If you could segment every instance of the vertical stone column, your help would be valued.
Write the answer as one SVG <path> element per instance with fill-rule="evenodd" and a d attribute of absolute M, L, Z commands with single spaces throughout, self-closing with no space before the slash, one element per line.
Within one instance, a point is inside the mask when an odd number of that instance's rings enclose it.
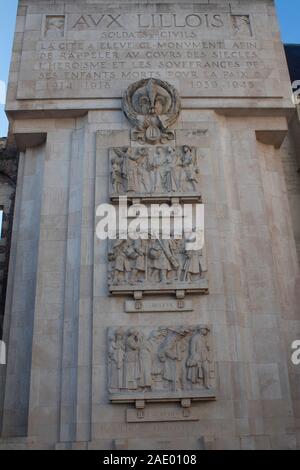
<path fill-rule="evenodd" d="M 19 172 L 17 188 L 15 216 L 12 238 L 10 269 L 7 296 L 6 311 L 4 329 L 4 340 L 8 346 L 8 359 L 6 367 L 1 368 L 3 391 L 3 407 L 2 430 L 3 436 L 23 436 L 27 434 L 28 411 L 30 392 L 30 382 L 33 326 L 35 309 L 38 255 L 39 231 L 41 220 L 42 189 L 45 160 L 45 145 L 32 149 L 28 149 L 20 155 Z"/>
<path fill-rule="evenodd" d="M 54 120 L 49 125 L 49 131 L 47 137 L 46 156 L 44 174 L 44 181 L 41 198 L 41 221 L 38 256 L 36 296 L 32 344 L 31 389 L 29 412 L 28 435 L 38 435 L 44 441 L 55 441 L 59 440 L 62 391 L 63 369 L 66 365 L 64 353 L 64 335 L 66 326 L 64 313 L 67 291 L 67 283 L 66 274 L 73 261 L 67 260 L 70 182 L 71 178 L 72 136 L 75 124 L 72 120 L 70 125 L 57 127 Z M 73 332 L 72 328 L 69 332 L 70 338 Z"/>

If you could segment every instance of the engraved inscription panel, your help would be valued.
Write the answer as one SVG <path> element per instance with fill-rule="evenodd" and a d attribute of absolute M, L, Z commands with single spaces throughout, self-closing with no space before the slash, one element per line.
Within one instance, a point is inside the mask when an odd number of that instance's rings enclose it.
<path fill-rule="evenodd" d="M 170 299 L 163 301 L 154 301 L 156 300 L 148 301 L 144 300 L 130 301 L 125 301 L 125 311 L 128 313 L 134 313 L 147 312 L 151 313 L 156 312 L 186 312 L 194 310 L 193 303 L 194 302 L 183 299 L 175 300 Z"/>
<path fill-rule="evenodd" d="M 43 4 L 43 11 L 46 15 L 39 35 L 37 30 L 30 36 L 30 22 L 27 24 L 31 44 L 25 46 L 22 55 L 17 98 L 23 99 L 120 97 L 131 82 L 151 77 L 168 81 L 176 86 L 183 97 L 198 96 L 280 96 L 281 90 L 277 88 L 278 77 L 274 39 L 270 30 L 263 33 L 255 24 L 257 16 L 252 14 L 232 15 L 228 6 L 202 4 L 198 12 L 189 4 L 168 4 L 168 8 L 162 12 L 156 4 L 132 5 L 121 3 L 108 8 L 105 4 L 90 5 L 84 2 L 76 6 L 76 13 L 66 7 L 66 15 L 61 15 L 59 8 L 56 15 L 54 4 Z"/>
<path fill-rule="evenodd" d="M 199 415 L 195 409 L 191 408 L 165 408 L 153 409 L 149 409 L 149 408 L 137 410 L 131 409 L 127 410 L 126 414 L 127 422 L 161 422 L 184 421 L 199 421 Z"/>

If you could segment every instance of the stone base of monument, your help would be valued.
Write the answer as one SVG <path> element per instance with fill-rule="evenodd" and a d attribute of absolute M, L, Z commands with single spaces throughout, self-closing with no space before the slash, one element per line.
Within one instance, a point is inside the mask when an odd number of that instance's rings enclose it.
<path fill-rule="evenodd" d="M 138 285 L 132 285 L 128 284 L 120 285 L 109 285 L 109 291 L 111 295 L 131 295 L 137 299 L 142 297 L 147 294 L 175 294 L 177 298 L 184 298 L 186 294 L 201 294 L 205 295 L 209 294 L 209 284 L 207 279 L 202 279 L 192 284 L 188 283 L 172 283 L 168 284 L 156 283 L 141 283 Z"/>
<path fill-rule="evenodd" d="M 206 450 L 206 443 L 204 437 L 200 437 L 198 438 L 189 437 L 175 438 L 166 437 L 164 438 L 143 438 L 125 439 L 103 440 L 95 440 L 88 442 L 60 442 L 55 445 L 55 450 L 178 450 L 176 451 L 185 450 Z"/>
<path fill-rule="evenodd" d="M 58 451 L 73 450 L 158 450 L 206 450 L 205 441 L 203 437 L 197 438 L 158 438 L 114 439 L 86 441 L 60 442 L 50 445 L 49 443 L 40 441 L 36 438 L 16 438 L 0 439 L 0 450 L 9 450 L 14 451 L 18 450 L 22 451 L 33 450 L 54 450 Z"/>

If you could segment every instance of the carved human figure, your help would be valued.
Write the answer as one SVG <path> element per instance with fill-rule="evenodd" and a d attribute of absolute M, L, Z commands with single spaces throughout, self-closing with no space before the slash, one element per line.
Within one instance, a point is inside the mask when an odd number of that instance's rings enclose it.
<path fill-rule="evenodd" d="M 157 278 L 159 282 L 168 283 L 170 282 L 168 278 L 168 273 L 179 269 L 179 264 L 177 260 L 173 251 L 171 240 L 164 240 L 156 239 L 150 248 L 149 253 L 149 257 L 151 261 L 151 278 Z"/>
<path fill-rule="evenodd" d="M 139 169 L 139 160 L 140 156 L 139 155 L 135 155 L 131 152 L 133 151 L 128 151 L 126 161 L 126 166 L 127 172 L 126 170 L 127 178 L 127 192 L 137 192 L 137 193 L 141 192 L 141 181 L 139 177 L 140 172 Z"/>
<path fill-rule="evenodd" d="M 147 157 L 148 155 L 146 149 L 140 149 L 136 154 L 129 152 L 126 160 L 127 172 L 127 191 L 139 193 L 148 191 L 147 183 L 148 179 L 147 162 Z"/>
<path fill-rule="evenodd" d="M 159 352 L 159 359 L 164 363 L 163 378 L 166 381 L 172 384 L 174 391 L 176 391 L 184 388 L 186 374 L 186 370 L 184 361 L 185 357 L 185 352 L 187 348 L 186 338 L 189 333 L 187 330 L 179 329 L 181 330 L 169 330 L 169 333 Z"/>
<path fill-rule="evenodd" d="M 132 148 L 114 148 L 113 150 L 117 157 L 113 157 L 111 161 L 111 179 L 113 179 L 114 175 L 114 171 L 118 172 L 115 176 L 118 180 L 120 177 L 119 173 L 121 173 L 122 190 L 124 191 L 128 191 L 128 168 L 127 161 L 129 156 L 132 152 Z M 113 169 L 113 165 L 114 163 L 114 167 Z"/>
<path fill-rule="evenodd" d="M 142 188 L 143 191 L 147 193 L 152 191 L 151 190 L 151 184 L 149 168 L 149 153 L 147 149 L 143 148 L 138 150 L 138 174 Z"/>
<path fill-rule="evenodd" d="M 175 150 L 171 147 L 168 147 L 166 156 L 163 164 L 164 176 L 163 182 L 164 184 L 164 190 L 168 193 L 172 192 L 176 192 L 178 189 L 178 187 L 176 179 L 176 166 L 177 158 Z"/>
<path fill-rule="evenodd" d="M 153 352 L 151 343 L 142 332 L 139 332 L 140 352 L 140 357 L 139 355 L 141 372 L 140 385 L 142 388 L 151 389 L 153 381 L 152 376 Z"/>
<path fill-rule="evenodd" d="M 114 262 L 113 273 L 113 284 L 128 283 L 129 279 L 130 272 L 132 271 L 131 262 L 128 256 L 129 255 L 130 243 L 126 240 L 117 240 L 114 245 L 113 249 L 109 254 L 109 261 Z"/>
<path fill-rule="evenodd" d="M 203 271 L 201 261 L 201 250 L 193 250 L 185 249 L 185 261 L 183 269 L 183 281 L 188 283 L 196 281 L 200 279 L 202 275 Z M 194 229 L 191 234 L 186 236 L 186 241 L 194 241 L 195 234 Z"/>
<path fill-rule="evenodd" d="M 161 193 L 163 190 L 164 172 L 162 167 L 164 159 L 163 153 L 161 147 L 158 147 L 151 163 L 151 173 L 152 187 L 154 192 Z"/>
<path fill-rule="evenodd" d="M 186 251 L 186 259 L 184 267 L 184 277 L 183 281 L 186 282 L 191 283 L 189 282 L 194 282 L 200 278 L 201 278 L 202 274 L 201 257 L 200 252 L 195 250 L 188 250 L 190 251 Z"/>
<path fill-rule="evenodd" d="M 110 389 L 122 389 L 124 385 L 124 360 L 125 354 L 124 333 L 123 329 L 119 327 L 112 336 L 109 337 L 109 352 L 108 352 L 110 364 Z"/>
<path fill-rule="evenodd" d="M 152 353 L 152 381 L 157 382 L 162 382 L 163 369 L 163 365 L 159 357 L 159 352 L 161 345 L 168 334 L 168 329 L 162 327 L 157 330 L 152 331 L 148 339 L 148 342 L 150 345 Z"/>
<path fill-rule="evenodd" d="M 132 274 L 130 282 L 134 284 L 145 281 L 146 269 L 147 241 L 139 239 L 134 241 L 130 247 L 131 258 L 133 259 L 133 265 Z"/>
<path fill-rule="evenodd" d="M 174 274 L 174 281 L 180 281 L 181 279 L 181 273 L 183 269 L 183 263 L 184 265 L 183 257 L 185 252 L 184 245 L 184 241 L 185 240 L 172 238 L 170 241 L 170 244 L 174 258 L 175 259 L 177 260 L 177 263 L 173 270 Z"/>
<path fill-rule="evenodd" d="M 111 163 L 111 179 L 113 190 L 115 194 L 119 194 L 122 192 L 123 188 L 123 179 L 122 162 L 117 158 L 112 158 Z"/>
<path fill-rule="evenodd" d="M 181 166 L 182 168 L 180 182 L 180 187 L 182 191 L 189 191 L 191 190 L 195 192 L 197 187 L 199 170 L 197 166 L 194 161 L 193 155 L 190 147 L 184 145 L 183 149 L 183 153 L 181 159 Z"/>
<path fill-rule="evenodd" d="M 125 388 L 129 390 L 138 390 L 139 384 L 141 378 L 140 355 L 141 342 L 140 338 L 139 333 L 136 329 L 132 328 L 127 333 L 125 352 Z"/>
<path fill-rule="evenodd" d="M 190 342 L 190 355 L 187 361 L 187 379 L 194 384 L 202 384 L 204 388 L 209 389 L 211 388 L 210 379 L 210 372 L 212 361 L 212 356 L 210 346 L 208 339 L 208 335 L 210 331 L 208 327 L 198 327 Z"/>

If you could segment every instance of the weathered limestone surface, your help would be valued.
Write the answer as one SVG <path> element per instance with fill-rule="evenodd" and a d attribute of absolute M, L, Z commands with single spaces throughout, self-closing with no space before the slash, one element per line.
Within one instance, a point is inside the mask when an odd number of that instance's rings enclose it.
<path fill-rule="evenodd" d="M 293 110 L 288 73 L 272 0 L 192 1 L 111 1 L 108 9 L 106 1 L 48 1 L 20 0 L 7 101 L 7 111 L 11 121 L 11 132 L 21 150 L 4 330 L 4 337 L 8 347 L 8 364 L 0 369 L 1 448 L 98 449 L 153 448 L 262 449 L 300 449 L 299 408 L 300 398 L 299 369 L 290 362 L 291 342 L 300 336 L 299 299 L 299 268 L 285 173 L 287 150 L 279 148 L 287 132 L 287 120 Z M 210 294 L 187 293 L 193 307 L 180 311 L 126 312 L 125 301 L 134 301 L 128 296 L 110 296 L 107 274 L 108 246 L 95 237 L 98 204 L 109 202 L 111 190 L 109 158 L 113 148 L 130 148 L 132 126 L 121 110 L 121 98 L 127 87 L 139 80 L 152 77 L 168 81 L 181 96 L 182 111 L 171 129 L 176 135 L 176 147 L 190 146 L 197 149 L 200 194 L 205 205 L 205 248 Z M 141 403 L 140 396 L 134 404 L 110 402 L 107 333 L 120 327 L 127 331 L 133 326 L 149 334 L 159 328 L 210 326 L 213 343 L 213 361 L 216 365 L 216 394 L 213 400 L 175 403 Z M 158 301 L 176 301 L 172 294 L 164 294 Z M 157 295 L 149 294 L 146 301 L 157 302 Z M 163 411 L 164 418 L 159 420 L 159 410 Z"/>

